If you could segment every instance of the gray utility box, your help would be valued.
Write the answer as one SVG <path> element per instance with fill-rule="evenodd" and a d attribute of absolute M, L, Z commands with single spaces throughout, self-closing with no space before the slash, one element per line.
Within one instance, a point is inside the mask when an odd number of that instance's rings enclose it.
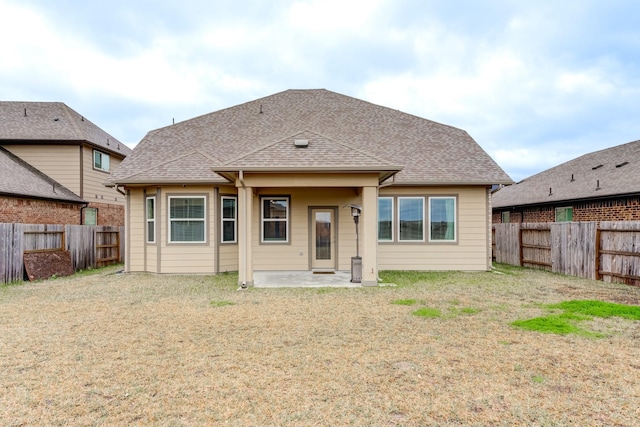
<path fill-rule="evenodd" d="M 356 256 L 351 258 L 351 283 L 361 283 L 362 275 L 362 259 L 360 256 Z"/>

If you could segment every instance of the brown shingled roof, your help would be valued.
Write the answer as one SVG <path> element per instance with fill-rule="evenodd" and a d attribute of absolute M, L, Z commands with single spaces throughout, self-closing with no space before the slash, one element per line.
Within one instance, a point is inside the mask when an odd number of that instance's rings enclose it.
<path fill-rule="evenodd" d="M 495 208 L 554 203 L 572 200 L 593 199 L 640 193 L 640 141 L 637 141 L 590 153 L 584 155 L 532 176 L 516 184 L 502 188 L 493 194 L 491 205 Z"/>
<path fill-rule="evenodd" d="M 401 184 L 489 184 L 512 183 L 511 179 L 465 131 L 323 89 L 311 90 L 289 90 L 205 115 L 148 133 L 142 141 L 112 174 L 111 180 L 117 184 L 138 183 L 179 182 L 185 174 L 184 153 L 199 152 L 203 157 L 199 161 L 206 162 L 206 168 L 221 170 L 261 167 L 274 170 L 294 167 L 341 168 L 347 170 L 368 167 L 372 170 L 403 169 L 396 175 L 395 182 Z M 222 177 L 204 172 L 200 178 L 202 182 L 223 181 Z M 309 148 L 294 148 L 294 139 L 309 139 Z M 192 167 L 203 167 L 194 163 Z"/>
<path fill-rule="evenodd" d="M 62 102 L 38 102 L 0 101 L 0 144 L 8 142 L 15 143 L 42 142 L 49 142 L 53 141 L 62 143 L 75 142 L 87 142 L 110 152 L 125 156 L 131 153 L 130 148 L 72 109 Z"/>
<path fill-rule="evenodd" d="M 5 149 L 0 146 L 0 194 L 17 197 L 34 198 L 40 199 L 62 201 L 74 203 L 86 203 L 83 199 L 59 183 L 22 160 Z"/>

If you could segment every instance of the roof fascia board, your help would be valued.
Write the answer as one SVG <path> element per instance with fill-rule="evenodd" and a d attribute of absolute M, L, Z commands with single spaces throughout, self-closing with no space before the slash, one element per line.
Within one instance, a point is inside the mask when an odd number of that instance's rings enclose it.
<path fill-rule="evenodd" d="M 526 208 L 544 206 L 550 206 L 564 204 L 580 203 L 607 200 L 617 199 L 629 197 L 640 197 L 640 191 L 635 193 L 625 193 L 602 196 L 603 197 L 592 197 L 572 199 L 562 199 L 546 202 L 513 205 L 493 206 L 493 209 L 505 209 Z"/>

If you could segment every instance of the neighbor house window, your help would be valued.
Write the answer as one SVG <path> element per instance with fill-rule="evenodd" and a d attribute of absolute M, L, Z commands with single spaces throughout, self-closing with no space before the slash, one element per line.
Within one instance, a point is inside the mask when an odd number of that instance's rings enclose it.
<path fill-rule="evenodd" d="M 509 211 L 505 211 L 501 213 L 501 222 L 504 223 L 510 223 L 510 213 Z"/>
<path fill-rule="evenodd" d="M 424 241 L 424 197 L 398 197 L 398 241 Z"/>
<path fill-rule="evenodd" d="M 222 211 L 221 214 L 222 222 L 221 227 L 222 243 L 236 243 L 237 225 L 237 201 L 236 197 L 222 196 L 221 207 Z"/>
<path fill-rule="evenodd" d="M 289 211 L 289 197 L 262 197 L 261 203 L 262 242 L 288 242 L 288 233 L 290 212 Z"/>
<path fill-rule="evenodd" d="M 147 238 L 146 239 L 147 243 L 155 243 L 155 221 L 156 215 L 155 211 L 156 203 L 155 204 L 156 199 L 154 195 L 153 197 L 146 197 L 146 234 Z"/>
<path fill-rule="evenodd" d="M 110 168 L 110 155 L 96 150 L 93 151 L 94 165 L 94 169 L 100 170 L 102 171 L 109 172 Z"/>
<path fill-rule="evenodd" d="M 558 222 L 568 222 L 572 221 L 573 212 L 573 208 L 571 207 L 560 207 L 555 209 L 555 221 Z"/>
<path fill-rule="evenodd" d="M 456 241 L 456 197 L 429 197 L 429 218 L 430 230 L 429 241 Z"/>
<path fill-rule="evenodd" d="M 203 196 L 169 196 L 169 243 L 206 243 L 205 222 L 206 198 Z"/>
<path fill-rule="evenodd" d="M 380 197 L 378 200 L 378 241 L 393 241 L 393 197 Z"/>

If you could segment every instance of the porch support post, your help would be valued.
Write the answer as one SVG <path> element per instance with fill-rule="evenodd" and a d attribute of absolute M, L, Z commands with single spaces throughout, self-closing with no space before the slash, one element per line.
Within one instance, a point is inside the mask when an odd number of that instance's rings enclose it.
<path fill-rule="evenodd" d="M 377 228 L 378 224 L 377 191 L 377 187 L 362 187 L 362 211 L 360 219 L 361 230 L 360 237 L 360 245 L 362 257 L 362 286 L 378 286 L 377 253 Z"/>
<path fill-rule="evenodd" d="M 239 186 L 238 191 L 239 217 L 238 238 L 239 263 L 238 268 L 238 284 L 242 287 L 248 287 L 253 286 L 252 251 L 252 246 L 251 242 L 252 236 L 252 214 L 253 196 L 251 187 L 245 187 Z"/>

